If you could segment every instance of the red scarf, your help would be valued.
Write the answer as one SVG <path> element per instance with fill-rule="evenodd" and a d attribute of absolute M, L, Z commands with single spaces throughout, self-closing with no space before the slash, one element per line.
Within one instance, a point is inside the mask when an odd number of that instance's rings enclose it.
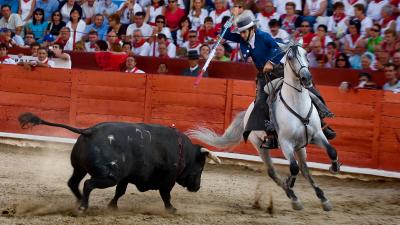
<path fill-rule="evenodd" d="M 26 3 L 27 3 L 31 0 L 22 0 Z"/>
<path fill-rule="evenodd" d="M 197 47 L 201 44 L 197 41 L 193 44 L 190 44 L 189 48 L 190 47 L 192 49 Z"/>
<path fill-rule="evenodd" d="M 7 56 L 1 57 L 0 58 L 0 62 L 4 62 L 5 60 L 10 58 L 10 57 L 6 55 Z"/>
<path fill-rule="evenodd" d="M 131 70 L 126 70 L 126 72 L 131 73 L 136 73 L 139 69 L 136 67 L 135 67 Z"/>
<path fill-rule="evenodd" d="M 93 44 L 90 44 L 90 48 L 93 49 L 95 48 L 95 43 L 91 43 Z"/>
<path fill-rule="evenodd" d="M 215 14 L 218 15 L 219 15 L 226 11 L 227 10 L 225 7 L 221 9 L 215 9 Z"/>
<path fill-rule="evenodd" d="M 275 10 L 272 10 L 270 13 L 263 11 L 262 14 L 264 17 L 270 18 L 272 15 L 273 17 L 273 15 L 275 12 Z"/>
<path fill-rule="evenodd" d="M 355 4 L 358 0 L 349 0 L 350 5 L 351 5 Z"/>
<path fill-rule="evenodd" d="M 359 39 L 360 35 L 361 34 L 357 34 L 355 35 L 351 35 L 351 39 L 353 44 L 355 44 L 358 39 Z"/>
<path fill-rule="evenodd" d="M 334 14 L 333 20 L 334 18 L 335 23 L 339 23 L 340 21 L 346 17 L 347 16 L 343 13 L 339 13 L 341 14 Z"/>
<path fill-rule="evenodd" d="M 49 59 L 48 58 L 47 56 L 46 59 L 43 61 L 41 61 L 37 60 L 40 62 L 44 64 L 48 64 Z"/>
<path fill-rule="evenodd" d="M 142 46 L 144 46 L 142 45 L 146 42 L 145 41 L 143 38 L 141 41 L 134 43 L 133 47 L 134 45 L 134 48 L 140 48 Z"/>
<path fill-rule="evenodd" d="M 380 2 L 384 0 L 374 0 L 375 3 L 379 3 Z"/>
<path fill-rule="evenodd" d="M 388 24 L 393 20 L 395 20 L 395 18 L 396 17 L 392 16 L 387 18 L 382 18 L 381 23 L 381 27 L 383 28 L 387 27 Z"/>

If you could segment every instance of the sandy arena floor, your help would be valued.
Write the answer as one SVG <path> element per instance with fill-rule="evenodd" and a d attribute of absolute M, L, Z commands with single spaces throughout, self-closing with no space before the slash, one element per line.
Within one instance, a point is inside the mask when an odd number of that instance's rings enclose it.
<path fill-rule="evenodd" d="M 291 209 L 291 205 L 289 200 L 281 189 L 265 176 L 264 172 L 243 167 L 228 165 L 219 166 L 208 164 L 203 174 L 202 181 L 202 187 L 198 193 L 189 193 L 177 184 L 172 193 L 172 202 L 178 210 L 177 214 L 171 215 L 165 212 L 158 192 L 152 191 L 141 193 L 132 185 L 128 186 L 127 194 L 119 200 L 119 211 L 109 211 L 106 206 L 108 202 L 114 195 L 114 188 L 102 190 L 97 189 L 92 192 L 89 209 L 86 214 L 79 217 L 72 217 L 75 206 L 75 200 L 66 183 L 70 176 L 72 169 L 69 162 L 70 146 L 50 146 L 37 148 L 25 147 L 17 147 L 0 144 L 0 225 L 18 224 L 47 225 L 81 224 L 115 224 L 202 224 L 287 224 L 334 225 L 343 224 L 400 225 L 400 181 L 380 180 L 363 181 L 358 179 L 354 179 L 319 175 L 314 177 L 333 204 L 334 210 L 330 212 L 323 211 L 318 200 L 309 184 L 300 176 L 296 184 L 295 191 L 305 207 L 303 211 L 295 211 Z M 260 201 L 261 209 L 256 209 L 252 207 L 257 194 L 257 186 L 263 193 Z M 287 173 L 287 168 L 283 167 L 283 173 Z"/>

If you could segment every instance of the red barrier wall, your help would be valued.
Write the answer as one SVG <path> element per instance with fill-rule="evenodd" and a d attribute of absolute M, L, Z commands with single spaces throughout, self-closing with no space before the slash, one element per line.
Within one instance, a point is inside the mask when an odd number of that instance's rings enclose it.
<path fill-rule="evenodd" d="M 24 133 L 70 137 L 77 137 L 63 129 L 40 126 L 30 130 L 20 130 L 16 119 L 20 113 L 30 111 L 38 114 L 47 120 L 68 124 L 79 127 L 86 127 L 102 121 L 122 121 L 158 123 L 168 125 L 174 124 L 183 131 L 198 125 L 205 125 L 220 133 L 227 127 L 235 114 L 247 108 L 254 98 L 255 85 L 253 81 L 221 79 L 203 79 L 199 87 L 193 87 L 194 78 L 186 77 L 150 75 L 129 75 L 117 72 L 95 72 L 87 70 L 71 70 L 38 68 L 28 73 L 23 67 L 0 65 L 0 130 L 7 132 Z M 362 90 L 358 92 L 340 93 L 337 87 L 318 86 L 336 117 L 329 120 L 339 135 L 332 143 L 338 150 L 340 159 L 346 165 L 400 171 L 400 95 L 382 91 Z M 308 150 L 308 160 L 316 162 L 328 162 L 327 154 L 321 149 L 310 146 Z M 258 154 L 249 144 L 243 144 L 232 150 L 237 153 Z M 272 153 L 277 157 L 282 157 L 279 149 Z"/>

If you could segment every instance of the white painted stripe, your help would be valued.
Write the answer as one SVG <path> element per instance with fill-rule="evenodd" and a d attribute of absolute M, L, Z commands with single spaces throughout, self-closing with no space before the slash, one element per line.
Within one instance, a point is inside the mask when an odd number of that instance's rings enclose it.
<path fill-rule="evenodd" d="M 44 136 L 23 134 L 13 133 L 0 132 L 0 137 L 7 138 L 21 139 L 37 141 L 57 142 L 58 143 L 74 144 L 76 141 L 76 139 L 56 137 Z M 395 178 L 400 178 L 400 172 L 396 172 L 374 169 L 365 168 L 361 168 L 346 166 L 341 166 L 341 171 L 349 173 L 362 174 Z M 234 159 L 249 161 L 258 162 L 262 162 L 261 158 L 258 156 L 242 154 L 235 153 L 221 152 L 214 152 L 219 157 Z M 328 170 L 331 165 L 321 163 L 308 162 L 308 167 L 317 169 Z M 273 162 L 277 164 L 285 165 L 289 164 L 287 160 L 278 158 L 272 158 Z"/>

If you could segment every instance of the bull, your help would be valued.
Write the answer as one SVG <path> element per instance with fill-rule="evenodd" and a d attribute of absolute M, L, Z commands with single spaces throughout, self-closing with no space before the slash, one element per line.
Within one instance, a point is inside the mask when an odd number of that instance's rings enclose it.
<path fill-rule="evenodd" d="M 158 190 L 167 211 L 173 214 L 176 210 L 171 203 L 171 197 L 170 193 L 176 182 L 191 192 L 197 192 L 200 188 L 202 173 L 207 157 L 219 164 L 221 160 L 207 149 L 197 144 L 193 144 L 187 136 L 174 128 L 158 125 L 139 123 L 109 122 L 100 123 L 86 129 L 80 129 L 62 124 L 48 122 L 31 113 L 23 113 L 18 118 L 22 128 L 27 128 L 39 125 L 44 125 L 64 128 L 80 135 L 73 147 L 70 158 L 73 169 L 73 173 L 68 182 L 69 187 L 80 203 L 78 210 L 79 214 L 83 212 L 89 207 L 89 196 L 92 190 L 97 188 L 102 189 L 117 185 L 115 195 L 108 205 L 111 208 L 117 208 L 118 199 L 125 194 L 128 183 L 135 184 L 139 191 Z M 79 189 L 79 184 L 87 173 L 91 177 L 84 182 L 82 195 Z"/>

